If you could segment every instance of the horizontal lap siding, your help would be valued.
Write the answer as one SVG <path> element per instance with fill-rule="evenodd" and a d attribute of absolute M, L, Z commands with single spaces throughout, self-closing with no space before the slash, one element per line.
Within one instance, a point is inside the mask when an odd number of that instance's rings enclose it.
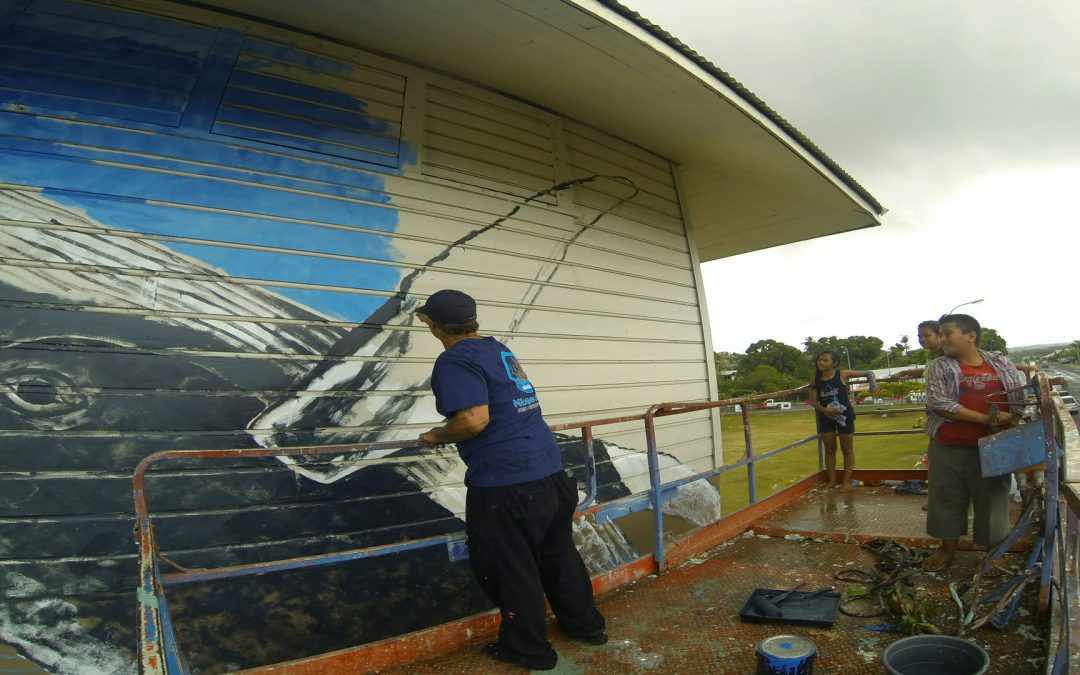
<path fill-rule="evenodd" d="M 627 142 L 570 120 L 563 122 L 571 174 L 576 178 L 600 175 L 614 178 L 593 180 L 574 189 L 574 200 L 589 221 L 600 215 L 599 221 L 579 235 L 577 243 L 606 248 L 605 262 L 631 270 L 642 269 L 631 256 L 645 253 L 663 267 L 652 266 L 654 277 L 613 284 L 586 271 L 579 278 L 616 292 L 629 289 L 649 300 L 612 301 L 634 317 L 621 319 L 607 329 L 628 341 L 649 339 L 650 345 L 632 351 L 625 343 L 612 344 L 612 356 L 651 349 L 656 361 L 648 366 L 628 361 L 624 381 L 602 395 L 591 392 L 559 392 L 559 398 L 568 402 L 594 400 L 604 400 L 611 409 L 630 409 L 645 396 L 655 402 L 708 400 L 710 389 L 703 357 L 705 353 L 697 290 L 676 188 L 669 162 Z M 674 453 L 682 460 L 712 456 L 712 430 L 708 414 L 687 425 L 692 438 Z M 596 260 L 588 251 L 577 251 L 583 257 Z M 695 365 L 687 369 L 679 360 L 686 359 Z M 652 382 L 654 387 L 642 388 L 640 382 Z M 643 447 L 640 437 L 631 446 Z M 652 346 L 652 340 L 664 341 Z"/>
<path fill-rule="evenodd" d="M 550 188 L 554 183 L 553 143 L 549 124 L 541 114 L 525 105 L 472 90 L 452 91 L 432 84 L 427 87 L 426 113 L 423 150 L 423 170 L 425 175 L 523 197 L 529 197 Z M 541 201 L 554 204 L 554 197 L 544 196 Z"/>
<path fill-rule="evenodd" d="M 0 570 L 30 571 L 59 588 L 109 588 L 130 575 L 130 471 L 149 452 L 171 448 L 256 447 L 279 425 L 293 425 L 280 444 L 407 439 L 438 421 L 426 382 L 440 345 L 392 298 L 401 289 L 420 301 L 441 287 L 463 288 L 478 299 L 483 331 L 509 343 L 529 370 L 551 423 L 639 413 L 660 400 L 701 400 L 709 396 L 697 288 L 668 162 L 605 135 L 492 93 L 429 75 L 418 139 L 403 138 L 405 95 L 415 70 L 351 53 L 243 36 L 205 128 L 186 127 L 205 63 L 221 48 L 213 30 L 181 23 L 179 38 L 157 26 L 162 20 L 119 11 L 110 31 L 145 30 L 150 34 L 105 54 L 102 34 L 69 35 L 68 63 L 42 60 L 75 79 L 99 77 L 101 65 L 120 60 L 115 100 L 84 101 L 58 76 L 19 114 L 8 104 L 29 100 L 0 89 L 0 152 L 8 169 L 0 169 L 0 364 L 6 406 L 0 409 L 5 485 L 0 491 L 0 559 Z M 348 478 L 322 483 L 302 478 L 275 459 L 248 462 L 179 464 L 151 479 L 148 492 L 155 510 L 174 512 L 159 524 L 161 537 L 184 564 L 246 561 L 395 541 L 411 534 L 459 529 L 458 515 L 430 501 L 415 502 L 422 483 L 404 464 L 368 465 Z M 87 18 L 51 19 L 66 12 L 115 12 L 90 5 L 34 2 L 17 20 L 27 22 L 25 45 L 6 40 L 3 50 L 28 50 Z M 696 464 L 711 453 L 708 415 L 693 415 L 659 423 L 682 460 Z M 147 48 L 177 98 L 158 107 L 135 101 Z M 639 450 L 645 447 L 639 424 L 610 429 L 609 442 Z M 564 125 L 569 161 L 557 159 L 556 128 Z M 460 475 L 437 463 L 431 472 L 459 488 Z M 582 182 L 555 192 L 552 186 L 568 177 Z M 311 469 L 335 476 L 343 462 Z M 266 504 L 290 505 L 268 518 Z M 419 173 L 409 166 L 410 151 L 421 159 Z M 14 73 L 25 60 L 0 62 Z M 131 107 L 153 114 L 130 117 Z"/>
<path fill-rule="evenodd" d="M 250 38 L 244 43 L 228 83 L 212 129 L 217 134 L 301 148 L 333 156 L 359 160 L 397 168 L 405 77 Z"/>
<path fill-rule="evenodd" d="M 189 95 L 214 38 L 214 30 L 170 20 L 131 16 L 128 12 L 58 0 L 36 0 L 29 4 L 9 29 L 0 47 L 0 100 L 13 104 L 173 126 L 178 125 Z"/>
<path fill-rule="evenodd" d="M 0 93 L 7 114 L 0 114 L 0 153 L 8 170 L 0 170 L 0 327 L 3 404 L 0 408 L 3 486 L 0 490 L 0 586 L 11 596 L 127 590 L 134 587 L 130 473 L 140 458 L 157 449 L 255 446 L 248 424 L 288 392 L 347 408 L 363 397 L 362 391 L 301 389 L 301 381 L 392 294 L 406 267 L 393 250 L 397 217 L 382 169 L 398 169 L 404 76 L 362 64 L 247 38 L 216 102 L 189 101 L 217 31 L 208 28 L 196 54 L 165 57 L 157 19 L 129 13 L 111 29 L 82 30 L 80 21 L 41 21 L 38 3 L 18 18 L 36 27 L 16 33 L 30 43 L 0 65 L 9 72 L 24 67 L 23 52 L 50 39 L 72 46 L 67 62 L 52 54 L 35 56 L 35 67 L 60 69 L 62 76 L 19 75 L 22 85 L 51 91 Z M 365 471 L 364 479 L 326 485 L 302 479 L 276 459 L 186 466 L 148 484 L 156 512 L 179 511 L 158 523 L 163 544 L 191 564 L 225 564 L 364 546 L 460 528 L 460 520 L 427 498 L 416 500 L 416 485 L 389 468 Z M 73 85 L 98 78 L 118 60 L 126 63 L 92 101 Z M 384 354 L 342 354 L 342 362 L 364 365 L 386 361 Z M 380 431 L 378 425 L 344 420 L 338 425 L 363 437 Z M 116 34 L 124 27 L 150 30 L 118 49 Z M 187 110 L 203 106 L 207 127 L 188 126 Z M 147 86 L 140 62 L 163 74 L 159 81 Z M 431 360 L 414 359 L 415 379 L 425 379 Z M 392 402 L 418 394 L 391 390 L 377 399 Z M 176 90 L 175 100 L 161 98 L 164 85 Z M 187 80 L 169 73 L 181 67 L 192 72 Z"/>

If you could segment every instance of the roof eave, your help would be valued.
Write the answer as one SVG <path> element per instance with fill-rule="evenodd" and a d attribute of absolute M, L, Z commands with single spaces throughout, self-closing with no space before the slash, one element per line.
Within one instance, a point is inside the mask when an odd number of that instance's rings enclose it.
<path fill-rule="evenodd" d="M 510 95 L 623 138 L 676 163 L 684 205 L 702 261 L 879 224 L 882 206 L 839 166 L 741 84 L 646 19 L 613 0 L 411 0 L 406 4 L 395 0 L 306 0 L 209 0 L 209 4 L 394 58 Z"/>

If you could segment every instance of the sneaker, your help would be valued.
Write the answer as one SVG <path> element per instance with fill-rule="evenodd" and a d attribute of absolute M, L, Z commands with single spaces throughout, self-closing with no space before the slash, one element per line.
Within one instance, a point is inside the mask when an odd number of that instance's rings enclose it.
<path fill-rule="evenodd" d="M 522 654 L 508 647 L 503 646 L 498 643 L 493 643 L 484 647 L 484 651 L 488 653 L 493 659 L 503 662 L 515 664 L 533 670 L 553 670 L 557 663 L 557 655 L 549 662 Z"/>

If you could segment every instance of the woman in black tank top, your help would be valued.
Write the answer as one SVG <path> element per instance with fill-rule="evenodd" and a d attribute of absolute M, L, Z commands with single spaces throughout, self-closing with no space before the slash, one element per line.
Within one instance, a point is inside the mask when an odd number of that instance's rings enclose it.
<path fill-rule="evenodd" d="M 810 384 L 810 403 L 816 411 L 817 430 L 823 446 L 825 463 L 828 480 L 825 488 L 841 487 L 845 492 L 853 489 L 851 475 L 855 465 L 853 438 L 855 430 L 855 412 L 848 394 L 847 380 L 854 376 L 867 376 L 871 391 L 876 393 L 878 389 L 871 371 L 839 370 L 839 355 L 834 350 L 824 350 L 815 358 L 815 374 Z M 843 458 L 843 480 L 838 483 L 836 476 L 836 450 L 838 436 Z"/>

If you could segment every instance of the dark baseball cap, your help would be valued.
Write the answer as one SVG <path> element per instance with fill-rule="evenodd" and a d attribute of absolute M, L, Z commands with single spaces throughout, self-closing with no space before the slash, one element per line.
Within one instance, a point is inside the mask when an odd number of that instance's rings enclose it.
<path fill-rule="evenodd" d="M 475 300 L 464 292 L 451 289 L 445 289 L 436 292 L 429 297 L 425 303 L 414 311 L 425 315 L 434 321 L 441 324 L 464 324 L 476 320 L 477 316 Z"/>

